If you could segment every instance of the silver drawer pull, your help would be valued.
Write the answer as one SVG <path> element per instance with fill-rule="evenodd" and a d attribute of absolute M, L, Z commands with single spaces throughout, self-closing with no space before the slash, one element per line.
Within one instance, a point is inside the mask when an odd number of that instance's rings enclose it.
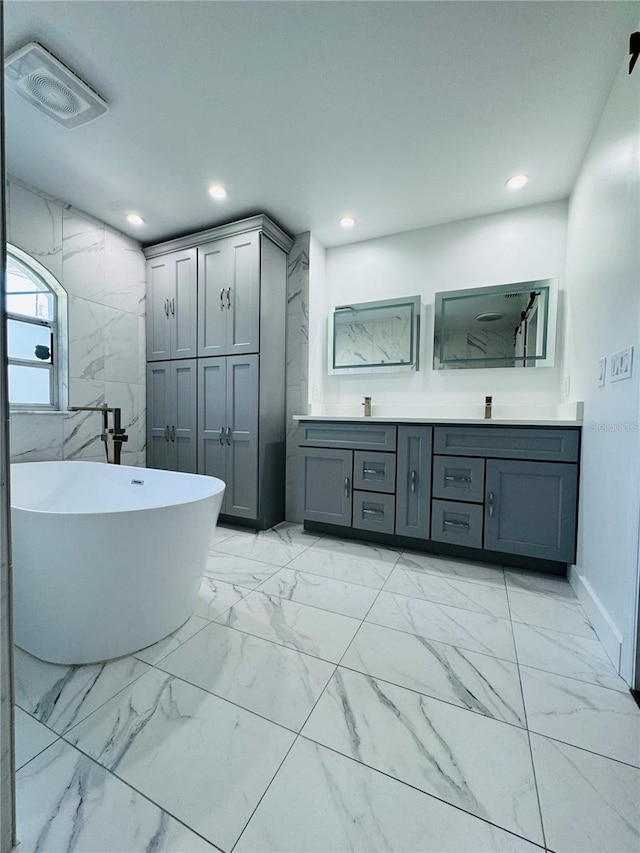
<path fill-rule="evenodd" d="M 345 497 L 349 497 L 350 489 L 350 481 L 349 477 L 345 477 L 344 484 L 344 493 Z"/>
<path fill-rule="evenodd" d="M 416 488 L 416 483 L 417 475 L 415 470 L 411 470 L 410 482 L 411 492 L 415 494 Z"/>
<path fill-rule="evenodd" d="M 457 476 L 449 475 L 445 475 L 445 481 L 449 481 L 467 483 L 471 483 L 472 481 L 471 477 Z"/>
<path fill-rule="evenodd" d="M 384 471 L 375 469 L 366 468 L 362 470 L 364 474 L 384 475 Z"/>
<path fill-rule="evenodd" d="M 494 517 L 494 493 L 490 491 L 489 496 L 489 513 L 490 517 Z"/>
<path fill-rule="evenodd" d="M 223 311 L 225 307 L 224 302 L 224 294 L 225 290 L 223 287 L 220 291 L 220 307 Z"/>
<path fill-rule="evenodd" d="M 363 514 L 376 515 L 380 516 L 384 516 L 384 511 L 382 510 L 377 510 L 373 509 L 363 508 L 362 511 Z"/>
<path fill-rule="evenodd" d="M 448 520 L 444 520 L 443 523 L 444 526 L 451 527 L 459 529 L 469 529 L 470 527 L 469 523 L 457 522 L 452 521 Z"/>
<path fill-rule="evenodd" d="M 223 437 L 224 432 L 224 428 L 221 426 L 219 429 L 219 444 L 222 445 L 223 445 L 224 442 Z"/>
<path fill-rule="evenodd" d="M 164 303 L 164 310 L 167 317 L 169 317 L 169 301 L 167 298 Z"/>

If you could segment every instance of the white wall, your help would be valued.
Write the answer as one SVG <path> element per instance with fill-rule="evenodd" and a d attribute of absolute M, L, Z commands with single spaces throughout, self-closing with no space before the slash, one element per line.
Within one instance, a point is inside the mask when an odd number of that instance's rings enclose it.
<path fill-rule="evenodd" d="M 130 439 L 123 447 L 123 464 L 145 465 L 145 258 L 136 242 L 63 202 L 12 179 L 8 186 L 7 240 L 36 259 L 56 277 L 68 294 L 69 359 L 69 405 L 97 405 L 105 402 L 123 409 L 123 422 Z M 102 426 L 100 414 L 94 413 L 16 413 L 11 414 L 11 461 L 33 461 L 59 459 L 94 459 L 104 462 L 104 447 L 99 438 Z"/>
<path fill-rule="evenodd" d="M 634 645 L 635 610 L 638 603 L 637 572 L 640 468 L 639 397 L 640 362 L 639 337 L 640 311 L 640 102 L 637 72 L 629 77 L 625 58 L 582 167 L 569 205 L 566 282 L 568 291 L 567 334 L 567 369 L 571 374 L 573 392 L 585 401 L 581 480 L 578 558 L 571 578 L 605 647 L 627 681 L 631 680 Z M 633 379 L 596 386 L 597 360 L 630 345 L 636 346 Z"/>
<path fill-rule="evenodd" d="M 331 249 L 326 251 L 326 274 L 322 298 L 317 300 L 318 309 L 326 314 L 329 307 L 339 304 L 420 294 L 424 303 L 419 371 L 410 374 L 326 375 L 326 356 L 313 357 L 320 347 L 318 335 L 327 333 L 318 325 L 314 288 L 311 293 L 310 382 L 314 414 L 359 414 L 363 394 L 373 396 L 374 414 L 393 416 L 410 406 L 414 412 L 427 405 L 466 407 L 477 406 L 476 416 L 483 416 L 485 394 L 493 395 L 495 416 L 500 416 L 500 406 L 508 403 L 536 407 L 540 415 L 552 417 L 561 396 L 562 367 L 530 369 L 526 368 L 432 371 L 433 348 L 433 311 L 435 292 L 547 278 L 558 278 L 561 290 L 565 259 L 567 202 L 560 201 L 422 229 Z"/>

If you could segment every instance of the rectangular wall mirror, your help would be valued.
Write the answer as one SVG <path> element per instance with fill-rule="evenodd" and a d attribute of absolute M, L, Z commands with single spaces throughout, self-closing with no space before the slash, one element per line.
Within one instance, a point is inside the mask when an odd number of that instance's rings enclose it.
<path fill-rule="evenodd" d="M 556 281 L 550 279 L 437 293 L 435 300 L 434 345 L 434 369 L 486 368 L 491 367 L 523 367 L 530 368 L 553 365 L 555 335 Z"/>
<path fill-rule="evenodd" d="M 420 296 L 336 306 L 329 317 L 329 373 L 352 373 L 415 370 L 418 366 L 418 352 L 420 305 Z"/>

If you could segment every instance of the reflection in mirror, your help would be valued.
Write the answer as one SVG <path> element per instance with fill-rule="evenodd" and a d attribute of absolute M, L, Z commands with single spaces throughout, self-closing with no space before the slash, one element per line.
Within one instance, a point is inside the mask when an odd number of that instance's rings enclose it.
<path fill-rule="evenodd" d="M 434 369 L 486 368 L 491 367 L 536 367 L 550 364 L 549 342 L 552 334 L 550 327 L 550 301 L 552 280 L 540 280 L 506 285 L 436 293 L 434 340 Z"/>
<path fill-rule="evenodd" d="M 348 372 L 379 371 L 417 369 L 417 350 L 420 304 L 419 296 L 401 299 L 336 306 L 331 317 L 333 332 L 330 336 L 329 367 L 330 372 Z"/>

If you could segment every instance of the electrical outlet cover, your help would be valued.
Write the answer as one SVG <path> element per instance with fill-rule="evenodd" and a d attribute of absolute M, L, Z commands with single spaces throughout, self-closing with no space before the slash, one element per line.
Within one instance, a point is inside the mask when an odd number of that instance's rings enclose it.
<path fill-rule="evenodd" d="M 610 365 L 610 376 L 611 382 L 615 382 L 631 378 L 632 373 L 633 355 L 633 345 L 612 355 Z"/>

